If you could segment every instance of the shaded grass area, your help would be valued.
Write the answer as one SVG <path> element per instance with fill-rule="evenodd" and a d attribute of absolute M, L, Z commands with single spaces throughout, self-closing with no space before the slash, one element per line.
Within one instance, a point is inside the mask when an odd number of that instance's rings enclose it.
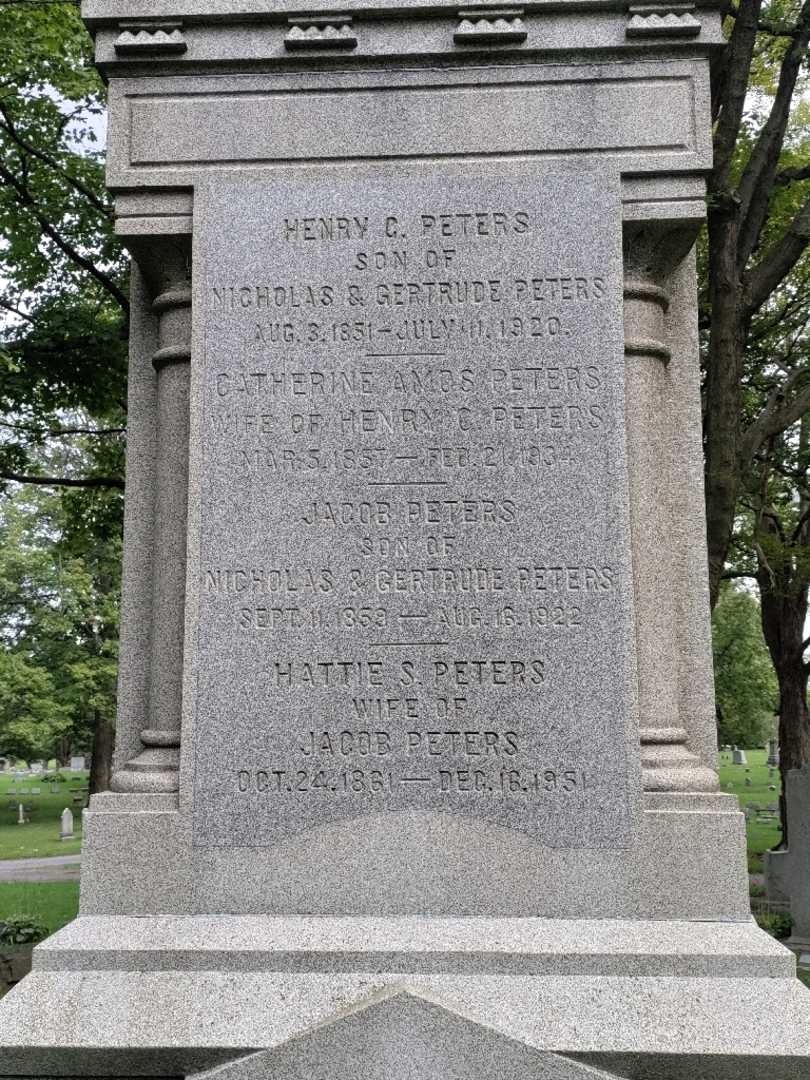
<path fill-rule="evenodd" d="M 0 919 L 15 916 L 33 917 L 42 922 L 48 929 L 48 933 L 53 933 L 75 917 L 78 911 L 79 893 L 79 882 L 0 882 Z"/>
<path fill-rule="evenodd" d="M 43 777 L 31 776 L 15 779 L 13 774 L 0 774 L 0 859 L 10 859 L 73 854 L 80 851 L 82 823 L 81 815 L 82 805 L 73 802 L 74 790 L 80 784 L 86 797 L 87 773 L 63 771 L 60 776 L 67 778 L 58 784 L 58 791 L 52 791 L 50 782 Z M 74 814 L 74 840 L 63 841 L 59 839 L 61 813 L 67 806 Z M 29 822 L 23 825 L 17 823 L 19 802 L 24 804 Z M 41 792 L 37 795 L 31 794 L 29 789 L 38 787 Z M 20 794 L 20 788 L 28 788 L 29 794 Z M 14 795 L 9 792 L 9 788 L 18 790 Z"/>
<path fill-rule="evenodd" d="M 732 765 L 730 753 L 721 753 L 719 774 L 723 791 L 737 795 L 742 809 L 753 802 L 764 809 L 770 804 L 778 803 L 781 789 L 779 772 L 776 768 L 771 777 L 767 763 L 767 752 L 763 750 L 745 750 L 748 766 Z M 762 872 L 762 854 L 779 843 L 781 832 L 778 817 L 773 819 L 751 818 L 746 825 L 749 872 Z M 750 787 L 745 784 L 746 778 L 751 779 Z M 776 790 L 769 790 L 772 784 Z"/>

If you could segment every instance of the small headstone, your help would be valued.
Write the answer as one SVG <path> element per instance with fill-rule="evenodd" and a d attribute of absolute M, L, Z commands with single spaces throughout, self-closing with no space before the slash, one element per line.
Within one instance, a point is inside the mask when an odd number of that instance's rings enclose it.
<path fill-rule="evenodd" d="M 777 789 L 776 785 L 772 784 L 770 785 L 769 786 L 769 790 L 772 791 L 776 791 Z"/>
<path fill-rule="evenodd" d="M 74 839 L 74 821 L 72 812 L 69 808 L 65 808 L 62 813 L 61 817 L 60 840 Z"/>
<path fill-rule="evenodd" d="M 747 765 L 747 760 L 745 751 L 735 747 L 732 753 L 732 763 L 735 765 Z"/>
<path fill-rule="evenodd" d="M 41 788 L 39 787 L 32 787 L 30 793 L 33 795 L 37 795 L 41 794 Z"/>
<path fill-rule="evenodd" d="M 749 787 L 752 786 L 752 780 L 749 776 L 745 776 L 745 786 Z"/>
<path fill-rule="evenodd" d="M 72 756 L 70 759 L 70 771 L 83 771 L 86 767 L 86 760 L 84 756 Z"/>
<path fill-rule="evenodd" d="M 22 825 L 26 823 L 26 818 L 23 804 L 19 802 L 18 807 L 18 815 L 17 824 Z"/>
<path fill-rule="evenodd" d="M 31 763 L 30 768 L 30 772 L 36 774 L 40 773 L 44 771 L 45 763 L 41 761 Z"/>

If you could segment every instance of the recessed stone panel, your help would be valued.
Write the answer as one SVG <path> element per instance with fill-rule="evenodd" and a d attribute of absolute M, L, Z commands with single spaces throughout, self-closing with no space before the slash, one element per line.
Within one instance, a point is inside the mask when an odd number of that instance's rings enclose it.
<path fill-rule="evenodd" d="M 323 823 L 386 813 L 395 832 L 398 813 L 416 809 L 483 819 L 557 847 L 623 847 L 631 841 L 628 746 L 634 746 L 633 658 L 624 453 L 619 195 L 617 183 L 596 168 L 559 165 L 509 174 L 403 175 L 394 186 L 365 173 L 355 178 L 207 184 L 196 196 L 198 318 L 204 323 L 197 419 L 201 475 L 198 650 L 195 726 L 195 843 L 200 846 L 268 846 Z"/>

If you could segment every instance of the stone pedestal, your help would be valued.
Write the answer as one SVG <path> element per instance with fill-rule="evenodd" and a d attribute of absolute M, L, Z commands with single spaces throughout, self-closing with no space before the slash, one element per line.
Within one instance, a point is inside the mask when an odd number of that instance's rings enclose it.
<path fill-rule="evenodd" d="M 757 929 L 749 916 L 743 820 L 734 799 L 718 791 L 706 576 L 693 244 L 702 219 L 710 158 L 708 60 L 721 41 L 719 8 L 709 5 L 456 7 L 443 1 L 317 8 L 189 0 L 86 0 L 84 11 L 110 91 L 108 182 L 116 197 L 116 228 L 133 255 L 124 602 L 114 791 L 94 797 L 85 817 L 80 918 L 34 951 L 34 970 L 0 1006 L 0 1075 L 279 1078 L 331 1076 L 670 1080 L 789 1080 L 808 1070 L 810 997 L 795 978 L 793 956 Z"/>

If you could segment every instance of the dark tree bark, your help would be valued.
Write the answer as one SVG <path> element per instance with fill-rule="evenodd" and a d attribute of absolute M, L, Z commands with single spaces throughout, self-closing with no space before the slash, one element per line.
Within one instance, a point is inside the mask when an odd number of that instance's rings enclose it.
<path fill-rule="evenodd" d="M 805 633 L 810 587 L 810 504 L 800 475 L 801 494 L 798 506 L 798 521 L 789 529 L 785 527 L 783 517 L 762 499 L 755 530 L 755 541 L 763 634 L 776 672 L 779 690 L 779 743 L 780 751 L 782 844 L 787 845 L 787 817 L 785 799 L 787 773 L 810 762 L 810 711 L 808 707 L 808 677 L 810 666 L 804 659 L 808 644 Z M 799 463 L 803 463 L 810 434 L 810 418 L 803 419 L 799 447 Z M 763 495 L 767 490 L 768 468 L 763 471 Z"/>
<path fill-rule="evenodd" d="M 779 689 L 779 725 L 780 771 L 782 782 L 782 792 L 780 797 L 783 845 L 787 845 L 787 818 L 785 802 L 786 780 L 788 771 L 799 768 L 810 760 L 810 713 L 808 709 L 807 688 L 808 677 L 804 657 L 804 626 L 808 604 L 808 589 L 806 583 L 783 594 L 774 585 L 768 570 L 760 565 L 758 580 L 760 588 L 763 631 L 776 672 Z"/>
<path fill-rule="evenodd" d="M 89 781 L 89 794 L 93 794 L 109 790 L 112 770 L 112 761 L 114 746 L 114 726 L 110 718 L 96 711 L 94 718 L 94 734 Z"/>

